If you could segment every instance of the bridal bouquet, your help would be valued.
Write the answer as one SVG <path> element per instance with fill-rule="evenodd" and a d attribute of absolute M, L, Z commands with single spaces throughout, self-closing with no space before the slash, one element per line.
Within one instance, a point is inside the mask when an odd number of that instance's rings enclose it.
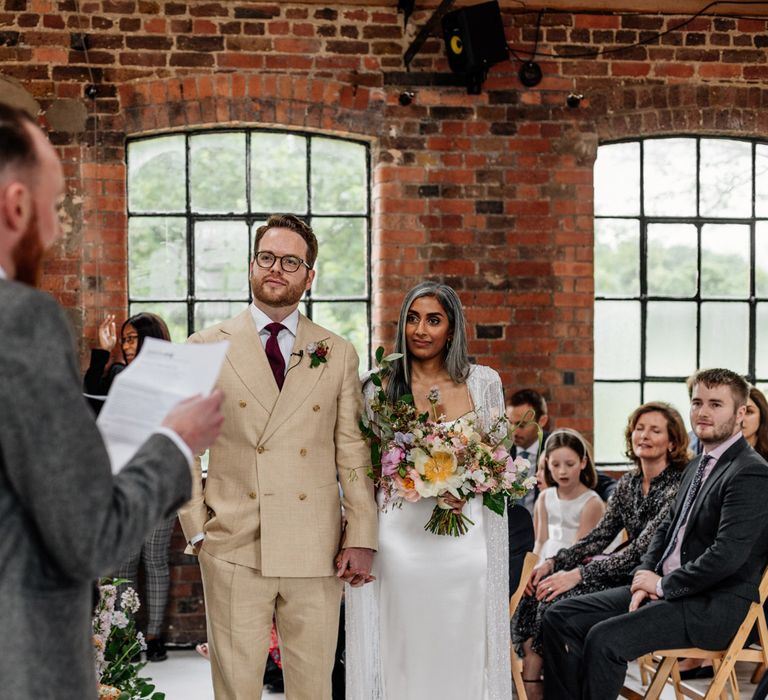
<path fill-rule="evenodd" d="M 140 607 L 139 597 L 133 588 L 128 588 L 121 594 L 121 609 L 116 609 L 117 595 L 117 586 L 126 580 L 101 579 L 99 587 L 99 601 L 95 609 L 92 623 L 96 670 L 96 674 L 99 684 L 99 698 L 114 700 L 134 700 L 140 698 L 149 698 L 149 700 L 164 700 L 165 694 L 161 692 L 153 692 L 155 688 L 147 678 L 143 678 L 138 675 L 140 670 L 145 664 L 131 662 L 146 646 L 141 632 L 136 630 L 133 617 Z"/>
<path fill-rule="evenodd" d="M 535 476 L 529 476 L 530 463 L 522 458 L 512 459 L 509 453 L 508 423 L 505 416 L 499 416 L 487 433 L 483 432 L 475 415 L 471 413 L 449 423 L 442 421 L 436 409 L 440 398 L 435 387 L 426 395 L 432 410 L 420 414 L 415 406 L 412 394 L 404 396 L 393 404 L 388 401 L 382 387 L 381 372 L 371 374 L 371 380 L 378 389 L 370 405 L 370 416 L 365 414 L 361 420 L 361 430 L 370 443 L 372 468 L 369 474 L 384 495 L 382 507 L 400 507 L 404 501 L 413 502 L 426 498 L 436 498 L 435 508 L 424 529 L 436 534 L 462 536 L 473 522 L 446 501 L 447 493 L 460 501 L 482 496 L 484 506 L 501 516 L 507 498 L 518 499 L 535 485 Z M 387 364 L 400 355 L 384 356 L 383 347 L 376 352 L 377 363 L 381 370 L 387 372 Z M 502 435 L 501 439 L 493 439 L 493 435 Z"/>

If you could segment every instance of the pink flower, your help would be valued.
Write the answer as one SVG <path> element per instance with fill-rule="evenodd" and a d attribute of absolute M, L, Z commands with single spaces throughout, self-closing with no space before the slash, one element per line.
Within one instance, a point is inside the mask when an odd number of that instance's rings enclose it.
<path fill-rule="evenodd" d="M 408 475 L 404 478 L 396 475 L 392 477 L 399 495 L 406 501 L 411 502 L 417 502 L 421 497 L 415 487 L 416 485 L 416 481 L 420 481 L 420 477 L 414 470 L 410 470 Z"/>
<path fill-rule="evenodd" d="M 382 474 L 385 476 L 392 476 L 396 473 L 399 466 L 405 455 L 404 450 L 399 447 L 395 446 L 386 451 L 382 456 L 381 460 L 382 468 Z"/>

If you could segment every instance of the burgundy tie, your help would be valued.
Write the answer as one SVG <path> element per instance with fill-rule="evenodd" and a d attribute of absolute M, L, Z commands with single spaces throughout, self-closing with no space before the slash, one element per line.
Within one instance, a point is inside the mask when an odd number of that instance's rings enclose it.
<path fill-rule="evenodd" d="M 267 340 L 265 347 L 265 351 L 276 382 L 279 389 L 282 389 L 285 373 L 285 363 L 284 358 L 278 343 L 278 333 L 286 327 L 281 324 L 272 322 L 264 327 L 270 332 L 270 336 Z"/>

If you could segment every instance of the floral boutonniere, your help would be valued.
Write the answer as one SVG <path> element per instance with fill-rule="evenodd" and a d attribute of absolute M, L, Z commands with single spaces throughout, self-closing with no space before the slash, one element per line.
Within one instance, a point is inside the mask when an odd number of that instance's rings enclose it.
<path fill-rule="evenodd" d="M 314 342 L 310 343 L 306 346 L 306 351 L 310 359 L 310 367 L 314 368 L 327 361 L 327 356 L 329 352 L 329 347 L 326 341 L 326 338 L 315 343 Z"/>

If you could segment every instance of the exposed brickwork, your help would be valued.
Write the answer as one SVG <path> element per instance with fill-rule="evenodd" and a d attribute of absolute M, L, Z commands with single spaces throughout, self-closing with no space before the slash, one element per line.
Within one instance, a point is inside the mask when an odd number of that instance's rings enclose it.
<path fill-rule="evenodd" d="M 518 60 L 492 68 L 481 95 L 468 95 L 457 76 L 449 73 L 441 39 L 429 39 L 406 73 L 401 56 L 429 13 L 415 12 L 405 35 L 392 1 L 376 7 L 325 6 L 270 2 L 81 0 L 79 11 L 72 0 L 0 0 L 0 75 L 17 80 L 46 109 L 58 99 L 84 100 L 89 114 L 85 132 L 51 134 L 63 158 L 70 191 L 65 207 L 68 235 L 46 268 L 45 285 L 65 304 L 85 350 L 94 341 L 97 321 L 108 311 L 123 317 L 126 305 L 126 233 L 124 144 L 126 136 L 222 125 L 283 126 L 352 135 L 372 141 L 374 343 L 390 343 L 402 293 L 424 277 L 439 277 L 457 288 L 467 308 L 472 356 L 499 369 L 508 387 L 531 385 L 544 388 L 557 421 L 590 432 L 592 425 L 592 169 L 598 141 L 642 135 L 692 133 L 768 136 L 768 23 L 764 20 L 703 16 L 675 31 L 684 17 L 659 15 L 547 13 L 542 17 L 537 56 L 545 77 L 537 88 L 525 90 L 517 79 Z M 201 592 L 194 567 L 179 553 L 174 554 L 174 599 L 170 607 L 173 641 L 203 638 Z M 527 61 L 536 40 L 536 14 L 508 10 L 504 17 L 506 36 L 517 56 Z M 564 98 L 571 91 L 585 94 L 579 109 L 568 109 Z M 73 34 L 87 34 L 90 67 Z M 405 88 L 416 92 L 412 104 L 402 107 L 397 98 Z M 83 96 L 91 83 L 97 85 L 94 101 Z M 597 57 L 582 54 L 601 49 Z"/>

